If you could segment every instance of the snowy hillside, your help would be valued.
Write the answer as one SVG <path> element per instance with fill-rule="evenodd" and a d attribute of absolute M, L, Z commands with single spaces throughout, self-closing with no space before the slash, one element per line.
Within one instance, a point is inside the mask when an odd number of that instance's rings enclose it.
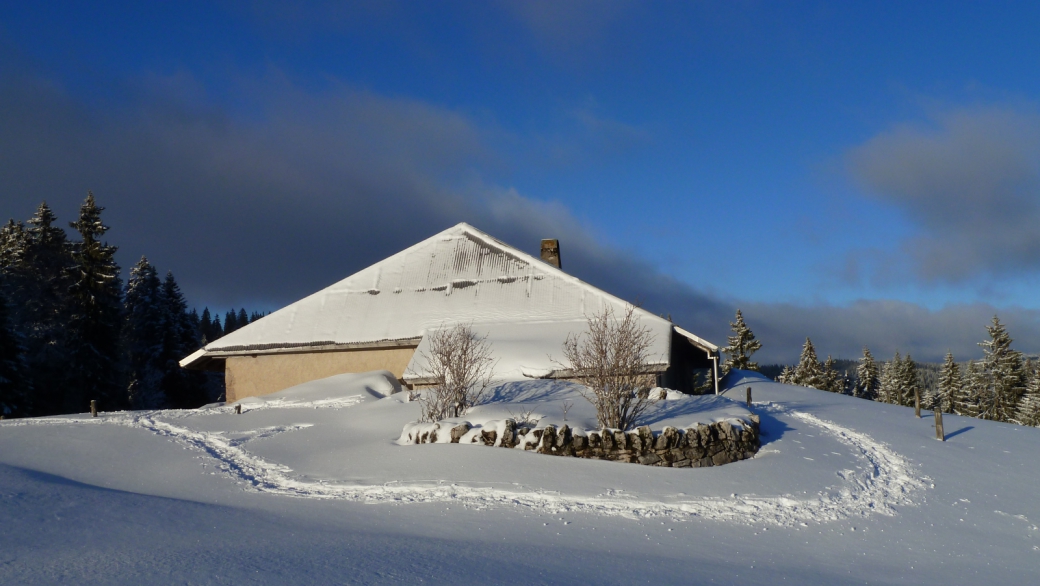
<path fill-rule="evenodd" d="M 917 420 L 911 410 L 753 378 L 734 384 L 735 399 L 751 386 L 763 433 L 763 447 L 753 459 L 713 468 L 675 469 L 547 456 L 522 451 L 461 444 L 398 445 L 403 426 L 417 417 L 420 407 L 381 373 L 337 376 L 241 403 L 243 414 L 224 404 L 193 411 L 143 411 L 0 422 L 0 584 L 103 583 L 280 584 L 291 583 L 647 583 L 968 584 L 994 580 L 1031 584 L 1040 566 L 1039 430 L 946 415 L 947 443 L 935 441 L 930 413 Z M 561 425 L 564 401 L 574 402 L 566 418 L 569 426 L 594 428 L 594 413 L 569 382 L 526 380 L 496 386 L 492 400 L 466 416 L 473 423 L 524 417 Z M 659 402 L 646 419 L 656 429 L 747 415 L 742 402 L 716 397 L 678 397 Z"/>

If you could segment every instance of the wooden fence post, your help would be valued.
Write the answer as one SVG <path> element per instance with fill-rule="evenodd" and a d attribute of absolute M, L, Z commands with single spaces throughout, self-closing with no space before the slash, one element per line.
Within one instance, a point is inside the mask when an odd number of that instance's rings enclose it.
<path fill-rule="evenodd" d="M 97 417 L 98 415 L 97 405 L 97 401 L 95 400 L 91 400 L 90 403 L 90 410 L 92 417 Z"/>
<path fill-rule="evenodd" d="M 241 414 L 241 405 L 239 404 L 237 405 L 235 405 L 235 413 L 237 414 Z"/>
<path fill-rule="evenodd" d="M 935 421 L 936 433 L 936 439 L 945 442 L 945 437 L 942 418 L 942 413 L 941 408 L 933 411 Z"/>
<path fill-rule="evenodd" d="M 921 418 L 921 403 L 920 390 L 917 388 L 914 389 L 915 395 L 915 415 L 917 418 Z"/>
<path fill-rule="evenodd" d="M 746 392 L 746 398 L 747 406 L 749 409 L 752 405 L 752 389 L 749 385 Z"/>

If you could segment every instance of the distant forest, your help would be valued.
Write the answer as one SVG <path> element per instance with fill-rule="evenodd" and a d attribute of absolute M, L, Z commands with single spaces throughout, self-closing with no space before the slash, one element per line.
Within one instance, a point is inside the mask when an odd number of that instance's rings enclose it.
<path fill-rule="evenodd" d="M 930 392 L 934 393 L 938 389 L 939 374 L 942 367 L 942 363 L 916 362 L 917 374 L 921 390 L 926 393 Z M 846 390 L 856 389 L 860 383 L 857 371 L 860 361 L 856 360 L 839 358 L 834 360 L 834 369 L 844 377 Z M 773 380 L 778 380 L 785 368 L 793 369 L 798 365 L 770 364 L 759 367 L 760 373 Z"/>
<path fill-rule="evenodd" d="M 10 219 L 0 230 L 0 415 L 8 418 L 86 412 L 94 399 L 101 410 L 172 408 L 192 408 L 224 399 L 224 381 L 221 373 L 186 371 L 177 362 L 200 347 L 263 316 L 243 309 L 226 311 L 223 318 L 205 308 L 201 315 L 189 308 L 171 271 L 163 277 L 143 256 L 132 269 L 125 287 L 114 257 L 117 248 L 102 240 L 109 228 L 102 223 L 102 208 L 89 193 L 76 221 L 68 224 L 80 238 L 71 241 L 47 203 L 42 203 L 32 217 L 23 223 Z"/>

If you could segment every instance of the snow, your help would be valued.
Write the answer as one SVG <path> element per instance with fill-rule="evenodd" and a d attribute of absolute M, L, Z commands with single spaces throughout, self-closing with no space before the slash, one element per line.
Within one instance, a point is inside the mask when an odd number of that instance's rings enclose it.
<path fill-rule="evenodd" d="M 545 376 L 557 366 L 545 349 L 560 349 L 568 334 L 586 330 L 586 317 L 609 307 L 622 316 L 627 303 L 497 240 L 463 222 L 330 286 L 227 335 L 181 361 L 184 366 L 209 353 L 259 347 L 270 348 L 316 344 L 368 344 L 416 340 L 432 330 L 460 323 L 470 325 L 479 335 L 487 335 L 499 364 L 495 372 L 500 376 Z M 636 309 L 640 324 L 650 330 L 655 340 L 648 353 L 648 363 L 667 364 L 673 325 L 648 311 Z M 405 372 L 420 378 L 426 373 L 419 351 Z M 704 347 L 715 348 L 687 332 L 683 333 Z"/>
<path fill-rule="evenodd" d="M 228 404 L 188 411 L 139 411 L 2 421 L 0 433 L 0 583 L 338 583 L 522 581 L 536 583 L 580 582 L 859 583 L 963 584 L 995 579 L 1031 583 L 1040 559 L 1040 504 L 1035 497 L 1040 430 L 945 415 L 948 442 L 936 442 L 930 415 L 916 420 L 912 410 L 773 382 L 738 372 L 725 395 L 690 397 L 668 392 L 646 417 L 653 429 L 748 417 L 744 391 L 750 385 L 764 434 L 762 451 L 752 459 L 714 468 L 672 469 L 552 456 L 479 445 L 399 445 L 402 430 L 419 415 L 419 406 L 385 372 L 335 376 L 264 397 L 243 400 L 241 416 Z M 462 418 L 477 429 L 497 427 L 505 418 L 525 418 L 541 426 L 565 422 L 574 429 L 596 429 L 594 413 L 572 382 L 526 379 L 499 383 L 485 402 Z"/>

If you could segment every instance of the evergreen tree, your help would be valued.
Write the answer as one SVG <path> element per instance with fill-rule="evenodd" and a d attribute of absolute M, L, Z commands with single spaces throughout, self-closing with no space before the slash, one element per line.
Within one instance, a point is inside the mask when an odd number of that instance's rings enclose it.
<path fill-rule="evenodd" d="M 899 366 L 898 376 L 899 382 L 899 405 L 914 407 L 916 400 L 916 393 L 920 391 L 920 385 L 917 366 L 908 353 Z"/>
<path fill-rule="evenodd" d="M 897 350 L 894 357 L 891 361 L 884 363 L 881 370 L 877 395 L 877 401 L 890 404 L 898 404 L 900 392 L 900 377 L 902 365 L 902 358 Z"/>
<path fill-rule="evenodd" d="M 252 323 L 265 316 L 264 312 L 255 311 L 250 314 L 250 323 Z"/>
<path fill-rule="evenodd" d="M 1020 399 L 1017 407 L 1014 421 L 1022 425 L 1036 427 L 1040 427 L 1040 369 L 1035 368 L 1028 371 L 1031 375 L 1025 391 Z"/>
<path fill-rule="evenodd" d="M 104 410 L 122 408 L 128 403 L 124 388 L 120 383 L 120 335 L 122 320 L 122 286 L 114 256 L 116 248 L 100 240 L 109 228 L 102 223 L 101 212 L 105 209 L 97 205 L 90 192 L 81 207 L 78 220 L 69 224 L 79 233 L 81 240 L 73 246 L 73 265 L 70 272 L 68 337 L 69 359 L 68 367 L 69 379 L 65 394 L 63 407 L 66 412 L 79 412 L 85 410 L 90 400 L 97 399 Z"/>
<path fill-rule="evenodd" d="M 57 217 L 44 201 L 28 221 L 28 227 L 23 230 L 15 224 L 8 223 L 6 240 L 9 249 L 5 256 L 5 287 L 15 329 L 23 333 L 31 387 L 33 395 L 32 415 L 46 415 L 63 413 L 63 394 L 68 384 L 67 367 L 69 356 L 66 329 L 69 318 L 69 300 L 70 270 L 73 263 L 70 246 L 65 231 L 56 225 Z"/>
<path fill-rule="evenodd" d="M 237 318 L 238 327 L 240 328 L 245 326 L 249 324 L 249 320 L 248 315 L 245 309 L 241 308 L 239 311 Z"/>
<path fill-rule="evenodd" d="M 952 414 L 957 398 L 960 394 L 963 383 L 959 367 L 954 360 L 952 353 L 948 352 L 945 357 L 943 365 L 940 372 L 937 390 L 928 402 L 928 408 Z"/>
<path fill-rule="evenodd" d="M 124 345 L 126 349 L 129 380 L 128 391 L 129 401 L 133 409 L 157 409 L 165 407 L 167 402 L 162 383 L 166 360 L 162 357 L 166 319 L 162 297 L 161 284 L 156 270 L 143 256 L 131 271 L 124 302 L 126 320 L 124 330 Z"/>
<path fill-rule="evenodd" d="M 226 335 L 231 333 L 240 327 L 236 312 L 232 309 L 225 314 L 223 329 L 223 334 Z"/>
<path fill-rule="evenodd" d="M 201 315 L 199 328 L 200 334 L 200 342 L 203 346 L 219 338 L 218 332 L 220 327 L 219 323 L 219 319 L 213 319 L 207 306 Z"/>
<path fill-rule="evenodd" d="M 823 387 L 821 390 L 837 393 L 844 393 L 844 379 L 840 373 L 835 369 L 835 361 L 829 354 L 822 368 Z"/>
<path fill-rule="evenodd" d="M 985 386 L 981 389 L 979 418 L 1007 422 L 1013 419 L 1020 398 L 1025 390 L 1022 354 L 1010 348 L 1012 340 L 998 319 L 995 315 L 991 325 L 986 328 L 991 338 L 979 344 L 984 350 L 982 365 L 985 376 Z"/>
<path fill-rule="evenodd" d="M 715 384 L 714 372 L 713 368 L 706 368 L 697 377 L 697 381 L 694 386 L 693 393 L 698 395 L 703 394 L 714 394 L 716 389 Z"/>
<path fill-rule="evenodd" d="M 199 344 L 197 324 L 188 311 L 182 294 L 172 272 L 168 272 L 162 286 L 162 298 L 165 326 L 163 334 L 163 373 L 162 386 L 166 396 L 168 406 L 174 408 L 196 408 L 206 403 L 205 378 L 202 373 L 181 369 L 179 361 L 199 348 Z"/>
<path fill-rule="evenodd" d="M 26 233 L 24 224 L 10 219 L 0 230 L 0 272 L 5 274 L 21 265 L 26 241 L 28 237 Z"/>
<path fill-rule="evenodd" d="M 790 365 L 785 365 L 782 370 L 778 378 L 778 381 L 785 384 L 796 384 L 794 381 L 795 377 L 794 374 L 794 370 Z"/>
<path fill-rule="evenodd" d="M 809 337 L 807 337 L 801 354 L 799 363 L 795 369 L 793 376 L 794 384 L 817 389 L 823 389 L 825 385 L 823 373 L 823 366 L 819 361 L 816 354 L 815 349 Z"/>
<path fill-rule="evenodd" d="M 868 348 L 864 346 L 864 354 L 857 368 L 857 383 L 854 392 L 855 396 L 871 400 L 875 400 L 877 396 L 879 381 L 879 370 L 877 364 Z"/>
<path fill-rule="evenodd" d="M 741 310 L 737 308 L 736 315 L 736 322 L 729 324 L 734 334 L 728 337 L 729 345 L 721 350 L 728 356 L 723 364 L 723 368 L 727 372 L 731 369 L 749 370 L 758 371 L 759 364 L 750 360 L 751 355 L 761 348 L 761 343 L 755 337 L 744 321 Z"/>
<path fill-rule="evenodd" d="M 26 361 L 26 349 L 20 335 L 15 329 L 11 320 L 6 299 L 3 293 L 3 287 L 0 287 L 0 415 L 7 417 L 15 417 L 27 415 L 31 412 L 31 390 Z"/>
<path fill-rule="evenodd" d="M 978 362 L 969 361 L 963 377 L 960 392 L 955 395 L 953 410 L 955 414 L 973 417 L 977 417 L 980 412 L 982 390 L 985 385 L 983 372 Z"/>

